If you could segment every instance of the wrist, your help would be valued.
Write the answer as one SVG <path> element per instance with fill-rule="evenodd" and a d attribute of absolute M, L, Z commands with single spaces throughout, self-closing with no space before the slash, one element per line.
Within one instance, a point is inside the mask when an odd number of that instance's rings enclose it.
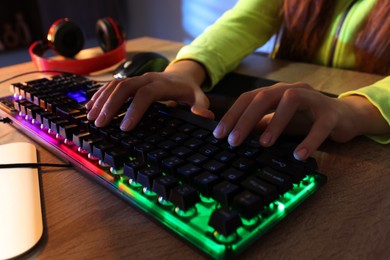
<path fill-rule="evenodd" d="M 180 73 L 189 77 L 192 82 L 199 86 L 201 86 L 206 79 L 207 77 L 207 73 L 203 65 L 193 60 L 179 60 L 170 64 L 165 70 L 165 72 L 167 72 Z"/>
<path fill-rule="evenodd" d="M 388 134 L 390 130 L 390 127 L 376 106 L 369 101 L 366 97 L 358 95 L 349 95 L 351 96 L 346 96 L 339 99 L 342 103 L 346 104 L 349 108 L 350 113 L 346 116 L 352 124 L 353 130 L 357 135 L 369 135 L 384 134 Z"/>

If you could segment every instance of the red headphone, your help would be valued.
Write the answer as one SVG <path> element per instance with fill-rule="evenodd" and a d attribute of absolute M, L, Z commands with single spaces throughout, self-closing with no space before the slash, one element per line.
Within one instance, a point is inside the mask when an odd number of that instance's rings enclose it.
<path fill-rule="evenodd" d="M 96 28 L 97 36 L 99 44 L 104 53 L 98 56 L 90 58 L 77 60 L 72 58 L 83 48 L 84 40 L 82 30 L 77 25 L 66 18 L 57 20 L 50 28 L 47 36 L 47 40 L 34 42 L 29 48 L 31 58 L 38 70 L 50 70 L 63 71 L 76 74 L 84 75 L 107 68 L 118 63 L 124 59 L 126 54 L 125 43 L 125 36 L 120 27 L 110 16 L 97 20 Z M 43 57 L 45 52 L 51 49 L 58 54 L 70 59 L 62 60 L 47 59 Z"/>

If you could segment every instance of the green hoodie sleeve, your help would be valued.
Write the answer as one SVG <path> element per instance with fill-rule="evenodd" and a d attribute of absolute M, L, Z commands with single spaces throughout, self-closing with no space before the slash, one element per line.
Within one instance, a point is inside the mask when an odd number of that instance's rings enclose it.
<path fill-rule="evenodd" d="M 209 81 L 207 85 L 202 86 L 204 91 L 210 91 L 215 84 L 228 72 L 232 71 L 239 65 L 243 58 L 251 53 L 257 48 L 265 44 L 278 29 L 280 24 L 280 13 L 283 1 L 281 0 L 239 0 L 233 8 L 222 15 L 214 24 L 209 27 L 189 45 L 183 47 L 178 54 L 176 60 L 189 59 L 195 60 L 204 65 L 209 75 Z"/>
<path fill-rule="evenodd" d="M 355 90 L 343 93 L 338 97 L 340 98 L 351 95 L 360 95 L 365 97 L 376 107 L 377 107 L 380 112 L 390 126 L 390 76 L 388 76 L 383 79 L 376 82 L 371 85 Z M 390 134 L 386 135 L 374 136 L 373 135 L 367 136 L 370 138 L 379 143 L 386 144 L 390 144 Z"/>

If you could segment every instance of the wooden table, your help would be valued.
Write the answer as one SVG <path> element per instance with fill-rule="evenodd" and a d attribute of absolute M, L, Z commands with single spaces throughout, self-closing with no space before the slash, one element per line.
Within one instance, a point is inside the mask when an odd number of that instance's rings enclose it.
<path fill-rule="evenodd" d="M 317 160 L 320 172 L 328 176 L 328 183 L 314 196 L 296 210 L 279 225 L 245 252 L 242 257 L 248 259 L 319 259 L 390 259 L 390 146 L 377 144 L 362 136 L 346 144 L 338 144 L 327 141 L 314 156 Z M 58 169 L 43 168 L 41 172 L 44 210 L 45 235 L 37 246 L 25 258 L 50 259 L 132 259 L 137 257 L 143 259 L 200 259 L 202 255 L 99 185 L 72 169 Z M 314 65 L 271 60 L 261 56 L 253 55 L 244 60 L 237 72 L 275 80 L 308 82 L 320 90 L 336 93 L 363 86 L 378 80 L 380 76 L 320 67 Z M 128 41 L 127 48 L 128 52 L 149 51 L 159 51 L 170 58 L 174 57 L 181 44 L 152 38 L 140 38 Z M 33 142 L 9 125 L 0 124 L 0 144 L 21 141 Z M 35 69 L 31 62 L 0 69 L 0 80 L 10 76 Z M 60 160 L 36 143 L 41 162 L 60 162 Z M 8 95 L 8 83 L 0 84 L 0 95 Z M 12 83 L 42 76 L 36 74 L 14 79 Z M 107 77 L 110 73 L 106 73 L 98 77 Z M 86 55 L 97 50 L 90 50 Z"/>

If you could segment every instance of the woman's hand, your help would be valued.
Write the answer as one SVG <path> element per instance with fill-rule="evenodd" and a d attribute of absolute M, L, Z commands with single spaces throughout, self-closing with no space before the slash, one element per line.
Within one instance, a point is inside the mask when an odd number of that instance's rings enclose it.
<path fill-rule="evenodd" d="M 164 101 L 171 100 L 193 106 L 193 112 L 201 111 L 201 115 L 212 118 L 213 114 L 207 110 L 209 104 L 209 100 L 203 92 L 200 87 L 205 78 L 205 71 L 201 65 L 193 61 L 187 60 L 183 60 L 168 66 L 164 72 L 155 72 L 145 73 L 144 75 L 125 79 L 111 81 L 99 89 L 93 96 L 90 101 L 86 104 L 86 108 L 90 110 L 87 116 L 89 120 L 95 120 L 96 127 L 102 127 L 108 124 L 111 119 L 116 115 L 122 105 L 127 101 L 129 97 L 134 97 L 121 124 L 122 131 L 128 131 L 135 127 L 151 104 L 156 101 Z"/>
<path fill-rule="evenodd" d="M 383 133 L 390 130 L 388 125 L 378 111 L 366 98 L 359 96 L 350 96 L 340 99 L 330 98 L 315 90 L 305 83 L 297 83 L 291 84 L 279 83 L 272 86 L 261 88 L 242 94 L 224 116 L 214 131 L 214 136 L 218 138 L 228 137 L 229 143 L 233 146 L 240 145 L 253 130 L 263 129 L 259 141 L 262 145 L 267 147 L 272 145 L 284 131 L 296 134 L 306 134 L 305 138 L 297 147 L 294 153 L 295 159 L 305 160 L 316 150 L 325 139 L 329 138 L 338 142 L 346 142 L 358 135 Z"/>

